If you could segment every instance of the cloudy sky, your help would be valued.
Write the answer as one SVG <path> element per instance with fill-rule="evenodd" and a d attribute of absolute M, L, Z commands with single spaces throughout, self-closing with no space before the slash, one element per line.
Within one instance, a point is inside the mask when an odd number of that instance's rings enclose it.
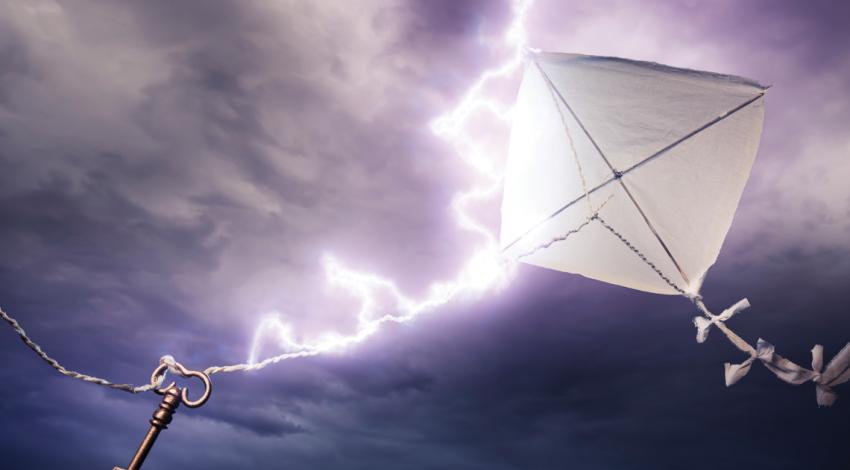
<path fill-rule="evenodd" d="M 58 2 L 0 1 L 0 307 L 17 317 L 33 337 L 70 368 L 124 382 L 142 383 L 164 353 L 194 368 L 246 361 L 254 328 L 267 312 L 277 311 L 304 338 L 326 331 L 351 332 L 359 303 L 325 284 L 321 258 L 329 252 L 346 264 L 394 279 L 411 296 L 423 296 L 433 281 L 452 277 L 478 239 L 457 227 L 450 208 L 454 193 L 476 183 L 476 174 L 428 127 L 433 118 L 453 106 L 478 75 L 510 54 L 501 38 L 511 18 L 508 2 L 463 0 Z M 813 384 L 787 386 L 759 365 L 735 387 L 724 387 L 722 363 L 744 359 L 716 332 L 703 346 L 694 342 L 693 306 L 681 298 L 646 294 L 562 273 L 524 266 L 507 288 L 435 310 L 407 324 L 387 326 L 367 342 L 338 354 L 288 361 L 256 373 L 215 375 L 213 399 L 201 409 L 181 409 L 147 461 L 150 468 L 476 469 L 845 468 L 850 392 L 841 388 L 835 408 L 817 409 Z M 850 179 L 850 8 L 840 1 L 536 1 L 527 20 L 530 45 L 546 50 L 620 56 L 751 77 L 771 87 L 759 157 L 723 250 L 702 291 L 717 311 L 746 296 L 754 306 L 730 322 L 750 342 L 762 336 L 795 362 L 808 366 L 811 346 L 823 343 L 828 359 L 849 340 Z M 0 332 L 0 461 L 3 468 L 107 468 L 128 463 L 159 397 L 103 389 L 57 375 L 6 329 Z M 491 139 L 497 149 L 507 130 L 493 126 Z M 517 77 L 500 88 L 504 95 L 515 93 Z M 262 354 L 280 352 L 269 343 Z"/>

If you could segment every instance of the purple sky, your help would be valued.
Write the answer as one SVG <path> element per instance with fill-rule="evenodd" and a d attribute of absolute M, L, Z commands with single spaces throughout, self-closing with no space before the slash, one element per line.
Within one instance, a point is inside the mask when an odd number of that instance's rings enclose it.
<path fill-rule="evenodd" d="M 493 1 L 243 1 L 51 2 L 0 2 L 0 306 L 17 317 L 38 342 L 69 367 L 123 382 L 142 383 L 164 353 L 196 368 L 245 361 L 254 327 L 265 312 L 279 310 L 303 335 L 325 330 L 351 331 L 356 302 L 325 285 L 320 258 L 329 251 L 347 264 L 393 278 L 410 295 L 422 295 L 433 281 L 452 277 L 477 239 L 457 228 L 450 211 L 452 195 L 475 181 L 474 174 L 427 125 L 454 104 L 482 70 L 505 59 L 501 38 L 510 14 L 508 3 Z M 404 326 L 392 326 L 344 354 L 286 362 L 256 374 L 215 375 L 213 399 L 200 410 L 181 410 L 148 459 L 150 468 L 490 469 L 830 468 L 846 467 L 850 392 L 840 387 L 837 406 L 818 410 L 812 384 L 791 388 L 757 365 L 740 384 L 725 388 L 722 362 L 744 359 L 716 331 L 703 346 L 694 343 L 693 307 L 683 299 L 645 294 L 561 273 L 525 266 L 506 290 L 444 307 Z M 828 359 L 850 339 L 850 290 L 850 100 L 850 7 L 839 1 L 592 1 L 536 1 L 527 22 L 531 45 L 545 50 L 613 55 L 750 77 L 770 85 L 762 145 L 732 229 L 702 292 L 717 311 L 746 296 L 754 306 L 733 319 L 732 327 L 751 342 L 763 336 L 794 361 L 808 366 L 811 346 L 823 343 Z M 151 394 L 132 396 L 61 377 L 36 358 L 7 328 L 0 335 L 0 468 L 109 468 L 127 463 L 158 400 Z"/>

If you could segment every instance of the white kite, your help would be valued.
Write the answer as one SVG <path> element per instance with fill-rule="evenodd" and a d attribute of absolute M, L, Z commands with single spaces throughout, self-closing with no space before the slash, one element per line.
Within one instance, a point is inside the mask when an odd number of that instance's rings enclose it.
<path fill-rule="evenodd" d="M 799 366 L 774 353 L 772 345 L 760 339 L 754 348 L 724 325 L 737 312 L 750 306 L 745 298 L 716 316 L 703 305 L 699 289 L 709 268 L 714 264 L 731 223 L 756 155 L 763 125 L 765 86 L 745 78 L 610 57 L 530 52 L 515 107 L 502 204 L 501 244 L 504 254 L 528 263 L 652 293 L 685 296 L 694 302 L 703 315 L 694 319 L 699 343 L 705 340 L 713 324 L 750 358 L 740 364 L 726 364 L 726 384 L 732 385 L 745 375 L 756 358 L 783 380 L 796 385 L 811 380 L 817 384 L 817 403 L 830 406 L 837 398 L 831 387 L 850 380 L 850 342 L 822 372 L 822 346 L 814 346 L 812 371 Z"/>

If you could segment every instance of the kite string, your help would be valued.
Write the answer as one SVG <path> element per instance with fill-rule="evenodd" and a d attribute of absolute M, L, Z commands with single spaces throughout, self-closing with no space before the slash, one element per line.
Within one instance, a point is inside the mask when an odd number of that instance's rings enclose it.
<path fill-rule="evenodd" d="M 164 379 L 164 375 L 159 376 L 147 384 L 138 386 L 113 382 L 106 379 L 70 370 L 46 353 L 40 345 L 31 339 L 16 319 L 0 308 L 0 316 L 15 332 L 28 347 L 37 354 L 40 358 L 54 369 L 63 375 L 90 383 L 135 394 L 150 391 L 160 387 Z M 204 373 L 208 375 L 225 372 L 246 371 L 260 370 L 270 365 L 275 364 L 284 360 L 319 355 L 323 350 L 317 349 L 286 353 L 271 357 L 256 363 L 246 363 L 223 366 L 211 366 L 205 369 Z M 159 363 L 171 366 L 175 363 L 172 355 L 161 356 Z M 179 369 L 170 367 L 169 371 L 178 375 L 185 376 Z"/>
<path fill-rule="evenodd" d="M 646 264 L 667 284 L 683 296 L 689 297 L 687 293 L 670 279 L 634 245 L 628 241 L 626 237 L 619 232 L 602 218 L 598 216 L 594 217 L 600 224 L 614 235 L 628 248 Z"/>
<path fill-rule="evenodd" d="M 813 364 L 813 370 L 802 367 L 774 353 L 773 346 L 760 339 L 756 348 L 751 345 L 731 330 L 724 322 L 732 315 L 716 315 L 708 310 L 699 294 L 690 295 L 674 284 L 636 247 L 597 214 L 608 201 L 610 197 L 583 224 L 519 256 L 525 257 L 568 238 L 596 220 L 612 233 L 664 280 L 684 296 L 692 300 L 709 321 L 720 329 L 735 346 L 751 357 L 741 364 L 726 364 L 727 386 L 732 385 L 747 373 L 752 362 L 758 359 L 781 380 L 796 385 L 812 380 L 817 386 L 818 405 L 830 406 L 838 398 L 831 388 L 850 380 L 850 343 L 831 360 L 822 374 L 819 365 Z M 152 378 L 150 383 L 140 386 L 115 383 L 108 380 L 68 369 L 51 357 L 27 335 L 17 320 L 0 308 L 0 316 L 19 336 L 25 344 L 50 366 L 65 376 L 113 389 L 134 393 L 146 392 L 160 387 L 165 377 L 161 375 Z M 208 375 L 227 372 L 259 370 L 287 359 L 314 356 L 322 353 L 321 348 L 301 351 L 289 352 L 268 358 L 260 362 L 208 367 L 203 371 Z M 162 356 L 159 364 L 167 364 L 171 372 L 183 375 L 178 368 L 171 367 L 176 363 L 171 356 Z M 822 347 L 816 346 L 812 351 L 818 358 L 822 358 Z"/>
<path fill-rule="evenodd" d="M 106 379 L 70 370 L 46 353 L 40 345 L 33 341 L 21 326 L 17 320 L 0 308 L 0 318 L 7 322 L 24 343 L 44 361 L 58 372 L 66 376 L 113 389 L 134 393 L 139 393 L 154 390 L 162 384 L 165 376 L 159 376 L 150 383 L 139 386 L 128 384 L 115 383 Z M 209 366 L 203 372 L 208 375 L 231 372 L 260 370 L 285 360 L 315 356 L 325 352 L 321 347 L 292 352 L 288 352 L 267 358 L 258 362 L 241 363 L 223 366 Z M 519 258 L 527 257 L 558 242 L 567 240 L 568 237 L 577 233 L 598 217 L 598 212 L 611 200 L 610 195 L 585 221 L 576 227 L 524 253 L 520 254 Z M 161 358 L 159 362 L 171 366 L 175 363 L 173 357 L 166 355 Z M 387 321 L 403 321 L 405 317 L 386 316 Z M 170 372 L 180 375 L 185 375 L 177 368 L 169 367 Z"/>
<path fill-rule="evenodd" d="M 525 258 L 534 254 L 544 249 L 548 248 L 555 243 L 567 240 L 570 236 L 577 233 L 599 217 L 599 213 L 613 197 L 611 194 L 606 200 L 602 202 L 596 210 L 592 210 L 589 216 L 585 220 L 575 228 L 569 230 L 542 243 L 527 251 L 520 254 L 516 255 L 517 259 Z"/>
<path fill-rule="evenodd" d="M 106 379 L 70 370 L 46 353 L 40 345 L 31 339 L 16 319 L 0 308 L 0 316 L 15 332 L 27 346 L 45 362 L 58 372 L 66 376 L 113 389 L 134 393 L 139 393 L 154 390 L 162 384 L 165 376 L 160 376 L 150 383 L 139 386 L 128 384 L 115 383 Z M 270 357 L 258 362 L 241 363 L 223 366 L 209 366 L 203 372 L 208 375 L 231 372 L 260 370 L 285 360 L 315 356 L 327 351 L 317 347 L 298 351 L 284 353 Z M 577 233 L 592 222 L 597 217 L 599 212 L 612 197 L 608 197 L 585 221 L 575 228 L 548 241 L 520 255 L 520 258 L 529 256 L 558 242 L 566 240 L 569 236 Z M 167 355 L 160 358 L 160 364 L 167 364 L 172 367 L 174 363 L 173 357 Z M 403 322 L 407 317 L 385 316 L 384 321 Z M 180 375 L 185 375 L 177 368 L 169 367 L 171 372 Z M 502 259 L 503 264 L 509 261 Z"/>
<path fill-rule="evenodd" d="M 282 361 L 295 358 L 315 356 L 327 351 L 320 348 L 313 348 L 294 352 L 288 352 L 273 356 L 258 362 L 251 362 L 236 364 L 225 366 L 212 366 L 205 369 L 204 373 L 210 375 L 223 372 L 252 371 L 259 370 Z M 527 257 L 558 242 L 567 240 L 572 235 L 576 234 L 588 225 L 597 217 L 599 212 L 611 198 L 610 195 L 587 219 L 576 227 L 541 244 L 517 256 L 518 259 Z M 401 323 L 408 318 L 386 315 L 381 323 L 386 322 L 394 322 Z M 504 258 L 500 261 L 502 265 L 509 263 L 508 259 Z"/>
<path fill-rule="evenodd" d="M 71 370 L 69 370 L 45 352 L 40 345 L 34 342 L 27 334 L 16 319 L 12 317 L 0 307 L 0 317 L 9 324 L 12 329 L 16 332 L 23 342 L 45 362 L 60 373 L 66 376 L 114 389 L 126 391 L 132 393 L 139 393 L 149 391 L 160 386 L 164 377 L 160 377 L 155 381 L 145 385 L 137 386 L 126 384 L 114 383 L 108 380 Z M 161 362 L 166 360 L 164 357 Z"/>
<path fill-rule="evenodd" d="M 667 276 L 651 261 L 647 257 L 644 253 L 633 244 L 621 233 L 603 219 L 597 215 L 593 218 L 609 231 L 637 256 L 649 267 L 667 284 L 681 295 L 691 300 L 697 306 L 701 313 L 711 320 L 727 337 L 733 344 L 743 352 L 748 353 L 752 356 L 756 356 L 756 349 L 726 326 L 724 321 L 708 310 L 699 294 L 694 295 L 690 294 L 676 284 Z"/>
<path fill-rule="evenodd" d="M 39 344 L 32 340 L 16 319 L 0 308 L 0 316 L 14 331 L 26 345 L 30 349 L 40 358 L 54 369 L 63 375 L 90 383 L 135 394 L 153 390 L 161 386 L 165 376 L 161 375 L 148 384 L 137 386 L 130 384 L 116 383 L 106 379 L 68 369 L 52 357 L 47 354 Z M 208 375 L 225 372 L 257 370 L 262 369 L 269 365 L 288 359 L 317 355 L 321 351 L 316 350 L 312 351 L 303 351 L 278 355 L 254 364 L 239 364 L 227 366 L 211 366 L 203 371 Z M 171 366 L 175 363 L 172 355 L 161 356 L 159 363 Z M 179 369 L 169 368 L 170 372 L 185 376 Z"/>
<path fill-rule="evenodd" d="M 241 371 L 251 371 L 260 370 L 270 365 L 276 364 L 282 361 L 292 359 L 320 355 L 323 351 L 320 349 L 312 349 L 294 352 L 289 352 L 270 357 L 258 362 L 252 363 L 242 363 L 224 366 L 212 366 L 208 367 L 204 370 L 204 374 L 211 375 L 218 373 L 227 373 Z"/>

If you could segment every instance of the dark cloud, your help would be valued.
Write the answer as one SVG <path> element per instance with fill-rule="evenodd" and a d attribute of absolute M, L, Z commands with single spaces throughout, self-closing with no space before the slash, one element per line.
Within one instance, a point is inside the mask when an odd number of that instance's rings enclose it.
<path fill-rule="evenodd" d="M 424 293 L 432 280 L 450 277 L 474 240 L 456 228 L 449 209 L 453 192 L 469 183 L 468 169 L 428 129 L 429 121 L 457 100 L 482 69 L 501 60 L 508 51 L 501 39 L 511 11 L 505 1 L 359 2 L 356 7 L 330 2 L 34 2 L 0 5 L 0 306 L 19 318 L 30 333 L 68 367 L 125 382 L 141 383 L 163 353 L 193 367 L 243 361 L 259 316 L 277 309 L 302 332 L 352 328 L 352 300 L 325 287 L 319 259 L 329 249 L 348 264 L 395 278 L 406 292 Z M 439 309 L 408 324 L 388 326 L 368 341 L 341 354 L 285 362 L 256 373 L 215 375 L 212 402 L 197 410 L 181 409 L 149 459 L 150 468 L 370 468 L 451 469 L 844 468 L 849 398 L 842 388 L 836 408 L 817 409 L 811 384 L 789 387 L 758 366 L 735 387 L 724 387 L 722 362 L 744 359 L 716 330 L 704 345 L 694 344 L 693 307 L 681 299 L 639 293 L 566 274 L 524 267 L 508 289 Z M 850 146 L 844 125 L 848 114 L 847 7 L 839 2 L 540 2 L 528 18 L 532 44 L 547 49 L 625 56 L 752 77 L 772 84 L 762 147 L 735 223 L 703 292 L 711 308 L 722 309 L 746 295 L 754 306 L 734 318 L 734 328 L 747 339 L 767 338 L 785 355 L 804 366 L 815 341 L 831 356 L 850 339 L 846 317 L 850 199 L 844 182 Z M 6 331 L 0 339 L 0 452 L 3 468 L 106 468 L 127 463 L 158 400 L 101 389 L 54 373 Z"/>

